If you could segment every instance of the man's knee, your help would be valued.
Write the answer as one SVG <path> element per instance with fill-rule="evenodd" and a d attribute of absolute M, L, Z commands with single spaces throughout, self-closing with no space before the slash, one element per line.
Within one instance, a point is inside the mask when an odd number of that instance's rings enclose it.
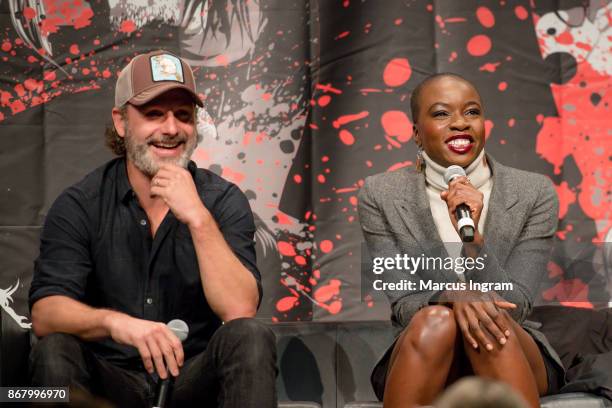
<path fill-rule="evenodd" d="M 412 319 L 401 338 L 401 341 L 405 344 L 420 351 L 426 352 L 432 350 L 446 350 L 454 347 L 457 329 L 457 327 L 453 312 L 450 308 L 444 306 L 437 305 L 426 307 L 417 312 Z"/>
<path fill-rule="evenodd" d="M 55 380 L 60 381 L 65 381 L 76 371 L 82 370 L 86 364 L 81 341 L 74 336 L 63 333 L 54 333 L 41 338 L 33 347 L 30 354 L 29 369 L 33 383 L 44 383 L 34 385 L 51 385 Z"/>
<path fill-rule="evenodd" d="M 268 326 L 253 318 L 238 318 L 224 324 L 219 330 L 219 334 L 225 337 L 234 338 L 242 340 L 247 339 L 256 343 L 260 343 L 275 344 L 275 336 L 271 329 Z"/>
<path fill-rule="evenodd" d="M 226 350 L 239 355 L 243 358 L 242 363 L 246 366 L 251 360 L 254 365 L 260 364 L 263 360 L 273 360 L 275 363 L 276 355 L 276 339 L 274 334 L 268 326 L 253 318 L 239 318 L 226 323 L 216 333 L 219 337 L 220 342 Z"/>
<path fill-rule="evenodd" d="M 82 357 L 82 349 L 80 341 L 75 336 L 64 333 L 53 333 L 44 337 L 36 342 L 31 351 L 30 358 L 31 362 L 50 362 L 59 361 L 67 359 L 78 359 Z"/>

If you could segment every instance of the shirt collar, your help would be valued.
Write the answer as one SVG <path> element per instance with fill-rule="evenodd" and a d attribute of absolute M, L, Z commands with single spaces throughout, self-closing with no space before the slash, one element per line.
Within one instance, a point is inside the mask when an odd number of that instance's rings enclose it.
<path fill-rule="evenodd" d="M 486 163 L 484 148 L 478 156 L 469 166 L 465 168 L 466 174 L 469 179 L 471 184 L 477 189 L 484 185 L 491 177 L 491 171 L 489 167 Z M 442 166 L 435 162 L 423 151 L 423 157 L 426 163 L 425 170 L 425 175 L 427 184 L 438 190 L 442 191 L 448 188 L 444 178 L 446 167 Z"/>

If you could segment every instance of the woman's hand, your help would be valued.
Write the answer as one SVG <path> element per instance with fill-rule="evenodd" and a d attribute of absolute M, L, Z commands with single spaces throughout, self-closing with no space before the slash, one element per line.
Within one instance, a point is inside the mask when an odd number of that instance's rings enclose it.
<path fill-rule="evenodd" d="M 482 212 L 484 195 L 478 190 L 470 184 L 469 179 L 465 176 L 454 178 L 449 184 L 449 189 L 441 193 L 440 196 L 447 204 L 449 215 L 455 230 L 459 233 L 456 216 L 456 209 L 459 205 L 464 204 L 470 208 L 472 220 L 474 221 L 475 227 L 475 231 L 478 232 L 478 223 Z"/>
<path fill-rule="evenodd" d="M 455 318 L 465 339 L 476 349 L 480 346 L 489 351 L 493 350 L 493 344 L 496 340 L 502 347 L 506 342 L 507 338 L 510 334 L 505 310 L 517 308 L 515 304 L 506 301 L 494 293 L 484 293 L 477 291 L 450 291 L 444 293 L 441 297 L 454 311 Z"/>

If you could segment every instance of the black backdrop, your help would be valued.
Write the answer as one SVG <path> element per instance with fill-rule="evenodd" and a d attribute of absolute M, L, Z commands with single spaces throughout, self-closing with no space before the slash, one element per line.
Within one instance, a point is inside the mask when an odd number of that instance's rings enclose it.
<path fill-rule="evenodd" d="M 66 187 L 112 156 L 103 143 L 103 132 L 110 119 L 116 75 L 134 54 L 163 47 L 190 60 L 208 113 L 201 112 L 200 129 L 205 136 L 193 160 L 235 182 L 247 193 L 256 216 L 259 264 L 264 275 L 264 299 L 259 315 L 276 321 L 386 319 L 389 313 L 385 299 L 361 291 L 360 263 L 362 238 L 356 211 L 358 190 L 366 176 L 414 164 L 415 150 L 407 105 L 412 88 L 433 72 L 457 71 L 477 84 L 485 101 L 488 133 L 486 150 L 504 164 L 549 175 L 555 184 L 561 203 L 558 240 L 540 301 L 589 307 L 610 301 L 610 281 L 601 265 L 598 245 L 610 228 L 611 143 L 610 86 L 611 6 L 609 1 L 571 1 L 275 0 L 143 1 L 107 0 L 44 0 L 40 9 L 12 9 L 7 1 L 0 1 L 0 284 L 0 304 L 22 316 L 27 316 L 26 298 L 41 225 L 52 201 Z"/>

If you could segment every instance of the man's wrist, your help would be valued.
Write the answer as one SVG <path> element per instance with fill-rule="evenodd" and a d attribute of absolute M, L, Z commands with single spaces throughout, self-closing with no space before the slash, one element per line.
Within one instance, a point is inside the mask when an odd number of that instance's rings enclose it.
<path fill-rule="evenodd" d="M 100 319 L 101 325 L 105 332 L 109 335 L 112 333 L 115 323 L 122 314 L 118 312 L 112 310 L 104 309 L 99 309 L 98 313 L 100 314 Z"/>
<path fill-rule="evenodd" d="M 202 204 L 202 210 L 188 222 L 188 227 L 192 232 L 197 231 L 201 231 L 211 227 L 214 223 L 214 219 L 206 207 Z"/>

